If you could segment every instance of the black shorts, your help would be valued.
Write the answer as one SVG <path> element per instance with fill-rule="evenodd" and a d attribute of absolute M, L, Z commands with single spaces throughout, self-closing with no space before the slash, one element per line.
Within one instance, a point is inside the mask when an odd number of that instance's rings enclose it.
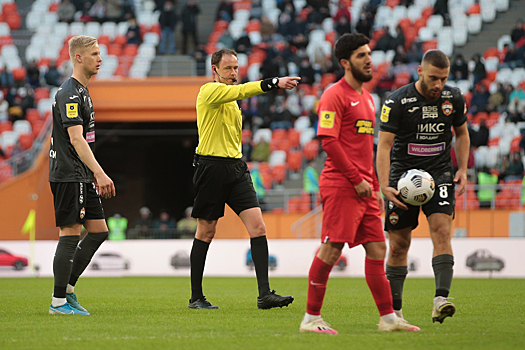
<path fill-rule="evenodd" d="M 387 200 L 385 202 L 386 207 L 385 216 L 385 224 L 384 226 L 386 231 L 393 230 L 398 230 L 410 227 L 414 230 L 418 225 L 418 220 L 421 207 L 427 218 L 434 213 L 442 213 L 453 216 L 455 208 L 455 185 L 453 181 L 453 177 L 451 172 L 447 171 L 442 174 L 437 176 L 434 179 L 436 186 L 434 194 L 430 201 L 422 206 L 413 206 L 406 203 L 408 210 L 404 210 L 396 206 L 391 202 Z"/>
<path fill-rule="evenodd" d="M 86 220 L 90 220 L 105 219 L 105 217 L 100 198 L 93 183 L 73 182 L 51 182 L 50 184 L 54 199 L 56 226 L 60 227 L 77 223 L 84 224 Z"/>
<path fill-rule="evenodd" d="M 193 205 L 192 217 L 208 220 L 217 220 L 224 215 L 225 203 L 238 215 L 243 211 L 250 208 L 259 207 L 259 204 L 248 167 L 244 161 L 240 159 L 227 158 L 207 156 L 196 156 L 193 180 L 195 190 L 194 207 Z"/>

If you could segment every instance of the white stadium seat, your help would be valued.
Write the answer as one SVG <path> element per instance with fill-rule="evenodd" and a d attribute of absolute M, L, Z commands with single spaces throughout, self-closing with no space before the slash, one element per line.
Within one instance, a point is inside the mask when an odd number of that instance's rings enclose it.
<path fill-rule="evenodd" d="M 32 128 L 30 122 L 26 120 L 16 120 L 13 124 L 13 131 L 15 131 L 18 135 L 27 134 L 31 134 L 32 132 Z"/>
<path fill-rule="evenodd" d="M 477 34 L 481 31 L 482 23 L 482 19 L 480 14 L 471 14 L 468 18 L 468 30 L 470 34 Z"/>
<path fill-rule="evenodd" d="M 265 128 L 260 128 L 262 129 L 258 129 L 254 134 L 253 140 L 255 143 L 256 144 L 263 140 L 269 143 L 271 143 L 270 142 L 272 138 L 272 133 L 271 129 Z"/>

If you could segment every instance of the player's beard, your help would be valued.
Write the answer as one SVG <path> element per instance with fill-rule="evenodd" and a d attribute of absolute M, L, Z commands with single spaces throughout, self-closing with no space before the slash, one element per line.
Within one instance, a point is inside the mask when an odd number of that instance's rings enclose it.
<path fill-rule="evenodd" d="M 369 82 L 373 77 L 373 72 L 367 74 L 362 71 L 359 70 L 349 61 L 352 74 L 355 79 L 362 82 Z"/>
<path fill-rule="evenodd" d="M 426 98 L 432 100 L 436 100 L 440 95 L 442 90 L 441 90 L 437 93 L 435 95 L 426 83 L 424 77 L 425 76 L 421 76 L 421 83 L 422 95 Z"/>

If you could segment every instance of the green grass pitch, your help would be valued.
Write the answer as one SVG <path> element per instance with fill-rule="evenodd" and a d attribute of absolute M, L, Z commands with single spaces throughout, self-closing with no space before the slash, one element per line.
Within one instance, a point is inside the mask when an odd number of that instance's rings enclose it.
<path fill-rule="evenodd" d="M 421 327 L 421 333 L 381 333 L 376 330 L 379 316 L 364 278 L 330 278 L 322 312 L 326 321 L 339 331 L 339 335 L 309 334 L 298 333 L 298 328 L 305 311 L 307 284 L 307 278 L 271 278 L 271 286 L 281 294 L 295 295 L 295 302 L 288 308 L 265 310 L 256 309 L 256 278 L 204 278 L 205 294 L 212 303 L 220 306 L 220 310 L 189 310 L 187 306 L 189 297 L 189 278 L 151 277 L 127 277 L 123 278 L 83 278 L 77 285 L 76 292 L 82 305 L 91 312 L 91 316 L 48 315 L 53 282 L 52 278 L 6 278 L 0 280 L 0 349 L 243 349 L 370 349 L 525 349 L 525 279 L 454 279 L 452 295 L 458 310 L 454 317 L 446 319 L 443 324 L 432 324 L 431 315 L 434 279 L 406 279 L 404 298 L 404 315 L 410 322 Z"/>

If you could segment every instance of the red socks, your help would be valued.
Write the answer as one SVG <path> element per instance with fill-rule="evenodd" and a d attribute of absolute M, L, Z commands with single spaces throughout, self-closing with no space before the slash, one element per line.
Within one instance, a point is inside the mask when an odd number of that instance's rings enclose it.
<path fill-rule="evenodd" d="M 384 260 L 376 260 L 365 258 L 365 273 L 366 281 L 372 294 L 378 309 L 381 316 L 395 312 L 394 311 L 392 305 L 392 296 L 389 282 L 386 277 L 384 265 Z"/>
<path fill-rule="evenodd" d="M 325 294 L 326 289 L 326 285 L 331 271 L 333 266 L 328 265 L 316 256 L 313 261 L 309 272 L 307 306 L 306 312 L 311 315 L 320 315 L 320 311 L 322 306 Z"/>

